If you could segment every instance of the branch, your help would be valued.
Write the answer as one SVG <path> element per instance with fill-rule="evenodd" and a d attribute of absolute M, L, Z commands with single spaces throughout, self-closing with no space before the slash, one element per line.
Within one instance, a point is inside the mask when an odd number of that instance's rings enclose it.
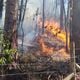
<path fill-rule="evenodd" d="M 71 80 L 74 75 L 74 73 L 72 73 L 65 78 L 62 80 Z"/>
<path fill-rule="evenodd" d="M 79 69 L 80 71 L 80 67 L 76 62 L 76 66 L 78 70 Z"/>

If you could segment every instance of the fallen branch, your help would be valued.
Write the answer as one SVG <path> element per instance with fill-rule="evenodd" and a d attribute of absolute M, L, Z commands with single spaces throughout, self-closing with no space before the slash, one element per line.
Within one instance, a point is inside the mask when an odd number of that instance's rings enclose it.
<path fill-rule="evenodd" d="M 71 79 L 74 75 L 74 73 L 72 73 L 69 75 L 64 79 L 62 80 L 71 80 Z M 76 62 L 76 66 L 78 70 L 79 69 L 80 71 L 80 67 Z"/>
<path fill-rule="evenodd" d="M 76 66 L 78 70 L 79 69 L 80 71 L 80 67 L 76 62 Z"/>
<path fill-rule="evenodd" d="M 62 80 L 71 80 L 74 75 L 74 73 L 72 73 L 65 78 Z"/>

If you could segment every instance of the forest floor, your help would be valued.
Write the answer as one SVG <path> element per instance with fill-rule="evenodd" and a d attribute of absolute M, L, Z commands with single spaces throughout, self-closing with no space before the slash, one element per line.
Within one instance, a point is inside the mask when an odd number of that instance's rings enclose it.
<path fill-rule="evenodd" d="M 62 80 L 71 73 L 70 60 L 70 54 L 66 52 L 65 48 L 65 44 L 59 40 L 55 37 L 53 39 L 45 37 L 46 36 L 38 36 L 38 38 L 37 36 L 33 42 L 32 41 L 32 46 L 28 46 L 28 51 L 19 57 L 19 61 L 16 65 L 18 66 L 15 69 L 13 68 L 4 72 L 5 76 L 1 76 L 2 80 Z M 4 69 L 5 71 L 5 66 Z M 79 75 L 79 73 L 77 74 Z M 79 78 L 79 76 L 77 77 Z M 77 80 L 79 80 L 78 78 Z"/>

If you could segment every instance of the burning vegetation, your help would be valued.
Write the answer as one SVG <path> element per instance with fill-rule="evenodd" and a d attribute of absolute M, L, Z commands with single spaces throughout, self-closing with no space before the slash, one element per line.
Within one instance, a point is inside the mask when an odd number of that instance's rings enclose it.
<path fill-rule="evenodd" d="M 64 42 L 65 45 L 66 43 L 66 32 L 62 29 L 60 28 L 60 24 L 57 22 L 53 20 L 46 20 L 44 23 L 44 27 L 47 35 L 48 31 L 50 33 L 58 39 L 63 42 Z M 40 18 L 38 20 L 38 25 L 41 29 L 42 27 L 42 22 Z M 68 47 L 69 45 L 69 35 L 70 35 L 68 31 L 68 35 L 67 33 L 68 37 L 67 35 L 68 39 Z M 49 37 L 49 34 L 48 35 Z"/>
<path fill-rule="evenodd" d="M 78 10 L 79 1 L 73 0 L 43 0 L 39 3 L 38 1 L 34 0 L 19 0 L 21 1 L 16 0 L 0 0 L 1 6 L 0 10 L 1 10 L 0 15 L 1 21 L 4 21 L 4 27 L 1 33 L 1 38 L 0 45 L 1 43 L 0 50 L 1 54 L 0 55 L 0 76 L 1 80 L 45 80 L 70 80 L 69 78 L 75 77 L 76 79 L 74 80 L 79 80 L 80 78 L 80 68 L 78 61 L 80 62 L 80 60 L 78 60 L 78 56 L 80 52 L 80 50 L 78 50 L 80 47 L 80 40 L 79 36 L 78 36 L 80 32 L 79 25 L 80 24 L 79 22 L 78 13 L 80 13 L 80 7 Z M 27 21 L 27 26 L 25 26 L 25 25 Z M 24 53 L 25 54 L 20 54 L 20 53 Z M 68 28 L 69 26 L 69 30 L 68 32 Z M 38 5 L 34 4 L 37 3 Z M 1 19 L 4 18 L 5 20 Z M 3 14 L 4 12 L 5 14 L 5 15 Z M 60 20 L 60 22 L 57 21 Z M 18 43 L 19 41 L 20 43 L 20 44 Z M 33 28 L 32 30 L 30 29 Z M 71 52 L 71 57 L 70 55 Z M 3 5 L 4 3 L 4 7 Z M 50 7 L 51 5 L 51 9 Z M 25 16 L 26 14 L 26 18 Z M 26 30 L 26 34 L 25 32 Z M 79 74 L 79 78 L 78 76 Z"/>
<path fill-rule="evenodd" d="M 66 44 L 68 45 L 68 49 L 69 49 L 69 36 L 70 34 L 69 34 L 69 31 L 66 37 L 66 32 L 63 29 L 61 29 L 59 23 L 55 21 L 51 20 L 50 21 L 49 20 L 47 20 L 44 22 L 44 30 L 45 30 L 45 33 L 43 35 L 40 35 L 42 37 L 38 38 L 38 42 L 40 44 L 39 46 L 40 46 L 42 52 L 44 55 L 47 55 L 47 56 L 53 56 L 54 54 L 56 54 L 56 53 L 58 54 L 61 55 L 60 57 L 62 56 L 62 57 L 64 57 L 64 58 L 70 58 L 70 55 L 66 52 Z M 38 19 L 38 25 L 40 29 L 42 28 L 42 21 L 41 18 Z M 66 43 L 66 39 L 68 43 Z M 38 35 L 37 37 L 39 37 Z M 66 38 L 67 37 L 67 39 Z M 68 40 L 67 39 L 68 39 Z"/>
<path fill-rule="evenodd" d="M 39 33 L 32 42 L 32 43 L 29 47 L 28 45 L 28 50 L 26 54 L 23 55 L 23 57 L 21 57 L 21 61 L 22 61 L 27 64 L 29 65 L 23 65 L 22 68 L 24 70 L 23 66 L 25 66 L 26 67 L 28 72 L 33 72 L 33 73 L 37 72 L 37 74 L 35 74 L 35 76 L 38 76 L 40 79 L 40 76 L 42 80 L 48 80 L 49 74 L 50 76 L 50 80 L 52 79 L 53 80 L 59 80 L 66 77 L 70 72 L 70 70 L 71 72 L 69 63 L 70 61 L 70 55 L 66 50 L 66 32 L 62 29 L 60 27 L 59 23 L 54 21 L 50 21 L 46 20 L 44 23 L 44 34 Z M 39 18 L 38 23 L 38 25 L 37 23 L 40 33 L 42 29 L 42 22 Z M 67 42 L 68 46 L 68 50 L 69 48 L 69 31 L 68 34 L 68 44 Z M 41 73 L 41 77 L 40 74 L 38 74 L 39 73 Z M 48 75 L 47 73 L 48 71 Z M 55 75 L 56 73 L 56 77 Z M 36 77 L 34 78 L 36 79 Z M 33 80 L 32 78 L 31 80 Z M 52 73 L 49 73 L 50 72 Z"/>
<path fill-rule="evenodd" d="M 54 51 L 53 47 L 49 48 L 51 47 L 48 47 L 48 44 L 47 46 L 42 38 L 39 40 L 39 43 L 42 51 L 45 55 L 49 55 L 53 54 L 53 49 Z"/>

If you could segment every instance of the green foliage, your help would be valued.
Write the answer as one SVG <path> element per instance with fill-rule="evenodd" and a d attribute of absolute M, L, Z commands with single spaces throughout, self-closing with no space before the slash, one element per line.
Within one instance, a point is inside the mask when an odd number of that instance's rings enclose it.
<path fill-rule="evenodd" d="M 1 58 L 0 59 L 0 64 L 5 64 L 6 59 L 3 57 Z"/>
<path fill-rule="evenodd" d="M 7 64 L 12 63 L 14 59 L 14 54 L 18 51 L 15 49 L 11 49 L 10 47 L 10 43 L 7 39 L 6 42 L 3 38 L 3 31 L 4 30 L 0 29 L 0 46 L 3 47 L 2 53 L 6 56 L 1 57 L 0 60 L 0 64 Z"/>
<path fill-rule="evenodd" d="M 9 41 L 7 40 L 3 40 L 3 43 L 2 44 L 4 49 L 10 49 L 10 45 L 11 45 Z"/>
<path fill-rule="evenodd" d="M 4 59 L 5 57 L 5 63 L 9 63 L 13 62 L 14 58 L 14 56 L 17 51 L 16 49 L 4 49 L 3 52 L 5 55 Z"/>
<path fill-rule="evenodd" d="M 3 29 L 0 29 L 0 46 L 2 44 L 3 38 Z"/>

